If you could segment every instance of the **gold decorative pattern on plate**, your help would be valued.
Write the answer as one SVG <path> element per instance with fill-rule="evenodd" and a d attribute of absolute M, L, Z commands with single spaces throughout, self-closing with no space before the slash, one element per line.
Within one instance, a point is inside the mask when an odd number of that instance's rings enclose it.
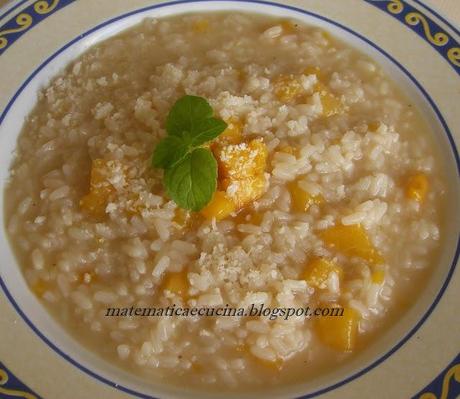
<path fill-rule="evenodd" d="M 405 20 L 409 25 L 414 26 L 419 25 L 417 24 L 422 23 L 426 38 L 433 44 L 437 46 L 442 46 L 446 45 L 449 41 L 449 36 L 442 32 L 437 32 L 433 36 L 428 23 L 426 17 L 417 12 L 410 12 L 405 16 Z"/>
<path fill-rule="evenodd" d="M 48 1 L 44 0 L 39 0 L 41 1 L 37 1 L 34 5 L 34 10 L 39 14 L 46 14 L 54 10 L 57 5 L 59 2 L 59 0 L 53 0 L 50 4 Z"/>
<path fill-rule="evenodd" d="M 458 73 L 460 73 L 458 69 L 460 66 L 460 48 L 458 43 L 453 36 L 450 36 L 439 23 L 435 22 L 431 17 L 403 0 L 363 0 L 392 15 L 398 20 L 404 24 L 413 27 L 415 32 L 420 36 L 425 39 L 440 52 L 443 57 L 451 64 Z M 421 30 L 414 28 L 419 25 L 423 26 Z"/>
<path fill-rule="evenodd" d="M 449 49 L 447 54 L 450 61 L 455 65 L 460 67 L 460 47 L 455 47 L 450 49 Z"/>
<path fill-rule="evenodd" d="M 426 392 L 420 395 L 418 399 L 449 399 L 449 392 L 450 388 L 449 387 L 452 377 L 460 384 L 460 364 L 456 364 L 449 369 L 445 374 L 443 379 L 441 395 L 438 398 L 434 393 L 430 392 Z"/>
<path fill-rule="evenodd" d="M 383 8 L 386 14 L 390 14 L 401 23 L 413 27 L 422 26 L 423 32 L 418 28 L 413 30 L 441 52 L 441 56 L 456 68 L 460 67 L 460 48 L 454 37 L 449 36 L 442 28 L 449 24 L 440 24 L 433 21 L 430 16 L 424 15 L 421 10 L 415 9 L 403 0 L 363 0 L 369 3 L 380 4 L 379 8 Z M 59 9 L 76 0 L 37 0 L 16 16 L 8 20 L 5 25 L 0 26 L 0 50 L 4 50 L 13 43 L 16 38 L 35 25 L 47 16 L 52 14 Z M 454 381 L 460 384 L 460 364 L 458 363 L 447 369 L 442 379 L 442 388 L 440 393 L 426 392 L 419 395 L 417 399 L 446 399 L 455 394 L 451 386 Z M 6 370 L 0 367 L 0 398 L 6 396 L 27 399 L 38 399 L 38 396 L 28 392 L 7 387 L 9 380 L 15 378 L 10 371 L 10 377 Z M 13 35 L 9 41 L 7 35 Z M 278 0 L 281 4 L 283 0 Z"/>
<path fill-rule="evenodd" d="M 15 21 L 18 26 L 19 27 L 13 28 L 12 28 L 0 31 L 0 49 L 5 48 L 8 44 L 8 40 L 5 36 L 9 34 L 23 31 L 27 29 L 32 25 L 33 19 L 30 15 L 25 13 L 21 13 L 16 17 Z"/>
<path fill-rule="evenodd" d="M 4 388 L 3 386 L 5 386 L 8 382 L 9 378 L 8 374 L 5 370 L 1 369 L 0 370 L 0 395 L 4 395 L 26 399 L 39 399 L 36 395 L 26 392 L 13 389 Z"/>
<path fill-rule="evenodd" d="M 9 46 L 10 42 L 7 36 L 16 33 L 24 32 L 25 31 L 38 22 L 39 21 L 34 20 L 33 15 L 34 12 L 39 15 L 44 15 L 52 13 L 60 2 L 60 0 L 54 0 L 50 1 L 44 0 L 38 0 L 16 17 L 15 20 L 17 27 L 9 28 L 0 30 L 0 50 L 4 49 Z"/>
<path fill-rule="evenodd" d="M 387 6 L 388 11 L 389 11 L 394 14 L 398 14 L 402 12 L 404 8 L 404 6 L 400 0 L 391 0 Z"/>

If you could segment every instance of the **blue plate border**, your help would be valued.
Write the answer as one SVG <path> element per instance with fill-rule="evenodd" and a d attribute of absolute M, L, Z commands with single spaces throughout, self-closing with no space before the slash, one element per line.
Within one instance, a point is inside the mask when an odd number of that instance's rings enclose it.
<path fill-rule="evenodd" d="M 428 16 L 421 11 L 402 0 L 363 0 L 366 2 L 380 9 L 398 20 L 405 25 L 409 27 L 420 37 L 428 43 L 449 63 L 456 72 L 460 75 L 460 44 L 453 36 L 448 34 L 445 29 L 441 27 Z M 455 27 L 451 27 L 446 20 L 424 5 L 423 5 L 453 30 L 458 35 L 458 31 Z"/>
<path fill-rule="evenodd" d="M 429 42 L 436 51 L 451 64 L 455 71 L 460 75 L 460 49 L 457 41 L 450 36 L 437 24 L 425 14 L 402 0 L 362 0 L 381 9 L 404 24 L 410 26 L 420 37 Z M 38 0 L 27 7 L 0 27 L 0 55 L 26 32 L 50 15 L 76 0 Z M 453 137 L 441 113 L 429 95 L 416 79 L 395 59 L 368 39 L 347 27 L 320 15 L 295 7 L 263 0 L 234 0 L 232 1 L 271 5 L 305 14 L 332 24 L 356 36 L 376 49 L 403 71 L 430 104 L 444 128 L 449 140 L 457 165 L 457 175 L 460 175 L 460 159 Z M 337 388 L 361 376 L 385 360 L 397 350 L 416 332 L 429 316 L 443 295 L 453 275 L 460 252 L 460 234 L 458 235 L 456 251 L 447 278 L 432 304 L 422 318 L 406 336 L 387 353 L 360 371 L 336 384 L 304 396 L 300 399 L 312 398 Z M 422 391 L 413 397 L 419 399 L 430 399 L 443 398 L 447 399 L 456 398 L 460 391 L 460 363 L 460 353 L 449 366 Z M 12 98 L 0 116 L 0 125 L 16 99 L 34 76 L 54 58 L 70 46 L 93 32 L 116 21 L 131 15 L 152 9 L 173 5 L 197 2 L 220 1 L 224 0 L 178 0 L 142 8 L 119 16 L 103 23 L 84 33 L 65 45 L 37 68 L 21 86 Z M 156 399 L 150 396 L 127 388 L 98 375 L 72 359 L 51 342 L 36 328 L 19 307 L 5 285 L 4 281 L 0 277 L 0 284 L 5 294 L 17 312 L 37 335 L 49 346 L 61 356 L 85 373 L 112 387 L 141 398 Z M 6 395 L 5 399 L 12 397 L 21 397 L 25 399 L 42 399 L 33 392 L 10 372 L 5 365 L 0 362 L 0 394 Z M 442 21 L 458 35 L 458 30 L 430 8 L 417 0 L 414 0 Z M 22 1 L 2 16 L 7 15 L 26 1 Z"/>
<path fill-rule="evenodd" d="M 457 399 L 460 394 L 460 354 L 458 354 L 454 360 L 425 388 L 418 394 L 413 397 L 413 399 Z"/>
<path fill-rule="evenodd" d="M 4 363 L 0 362 L 0 398 L 3 399 L 23 398 L 26 399 L 42 399 L 17 378 L 16 376 L 10 372 Z"/>
<path fill-rule="evenodd" d="M 22 5 L 28 1 L 29 0 L 22 0 L 18 1 L 13 5 L 9 8 L 8 7 L 8 3 L 3 7 L 6 7 L 6 11 L 1 14 L 3 15 L 0 15 L 0 20 L 4 18 Z"/>
<path fill-rule="evenodd" d="M 5 23 L 0 28 L 0 56 L 17 40 L 25 33 L 52 14 L 75 1 L 76 0 L 53 0 L 49 1 L 43 0 L 37 0 Z M 25 1 L 21 1 L 5 13 L 3 16 L 7 15 L 21 5 L 25 3 Z"/>

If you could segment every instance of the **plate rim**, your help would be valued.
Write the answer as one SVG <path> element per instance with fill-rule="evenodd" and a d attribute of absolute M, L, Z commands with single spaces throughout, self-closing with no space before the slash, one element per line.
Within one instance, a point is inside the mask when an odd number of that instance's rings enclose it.
<path fill-rule="evenodd" d="M 287 9 L 298 13 L 305 14 L 333 25 L 348 32 L 364 42 L 380 53 L 405 75 L 423 96 L 433 110 L 447 137 L 457 169 L 457 175 L 460 175 L 460 158 L 454 138 L 439 108 L 425 89 L 413 75 L 397 60 L 385 50 L 366 37 L 345 25 L 322 15 L 298 7 L 272 1 L 262 0 L 174 0 L 139 8 L 123 13 L 104 21 L 81 34 L 62 46 L 38 66 L 26 79 L 8 102 L 0 116 L 0 125 L 17 98 L 37 74 L 50 62 L 64 51 L 87 36 L 113 23 L 135 14 L 164 7 L 184 4 L 228 1 L 238 3 L 255 3 Z M 358 371 L 352 373 L 347 377 L 336 383 L 299 397 L 299 399 L 307 399 L 315 397 L 338 388 L 358 378 L 383 362 L 405 344 L 425 322 L 439 303 L 451 280 L 457 265 L 460 254 L 460 233 L 457 239 L 456 249 L 452 259 L 450 268 L 442 285 L 431 304 L 414 326 L 388 351 Z M 120 385 L 117 383 L 99 375 L 90 368 L 79 363 L 49 340 L 29 319 L 15 301 L 0 275 L 0 285 L 5 295 L 16 311 L 37 336 L 49 347 L 60 356 L 86 374 L 111 387 L 132 395 L 146 399 L 155 399 L 155 397 Z M 458 34 L 455 27 L 428 6 L 417 0 L 411 0 L 422 5 Z M 22 0 L 9 9 L 0 19 L 25 4 L 28 0 Z M 376 0 L 362 0 L 371 4 Z M 57 8 L 49 13 L 50 15 L 61 8 Z M 33 1 L 30 6 L 38 3 Z M 76 0 L 70 0 L 66 5 Z M 30 27 L 36 25 L 39 21 Z"/>

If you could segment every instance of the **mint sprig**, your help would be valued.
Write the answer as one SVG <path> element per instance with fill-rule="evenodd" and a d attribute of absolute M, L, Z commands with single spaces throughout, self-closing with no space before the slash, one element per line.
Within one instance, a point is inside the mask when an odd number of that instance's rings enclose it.
<path fill-rule="evenodd" d="M 166 188 L 167 193 L 180 207 L 194 211 L 199 211 L 210 201 L 216 189 L 217 181 L 217 162 L 209 149 L 201 148 L 197 148 L 185 157 L 183 161 L 179 162 L 176 166 L 165 171 L 164 183 Z"/>
<path fill-rule="evenodd" d="M 174 166 L 183 159 L 190 152 L 190 147 L 188 143 L 180 137 L 174 136 L 168 136 L 160 141 L 156 147 L 152 159 L 152 165 L 157 168 L 161 168 L 166 169 L 170 168 Z"/>
<path fill-rule="evenodd" d="M 170 110 L 166 122 L 167 137 L 159 142 L 154 151 L 152 158 L 152 167 L 165 169 L 164 182 L 167 194 L 182 208 L 194 211 L 198 211 L 208 204 L 212 197 L 217 185 L 217 163 L 211 151 L 201 146 L 218 137 L 228 126 L 223 120 L 214 118 L 212 108 L 204 98 L 186 95 L 178 100 Z"/>

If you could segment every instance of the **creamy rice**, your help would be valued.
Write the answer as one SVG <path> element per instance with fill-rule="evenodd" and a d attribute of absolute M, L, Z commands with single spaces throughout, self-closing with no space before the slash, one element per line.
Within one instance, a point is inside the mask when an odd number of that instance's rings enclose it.
<path fill-rule="evenodd" d="M 173 381 L 176 376 L 186 377 L 191 385 L 235 389 L 309 379 L 323 370 L 331 369 L 363 347 L 415 298 L 435 260 L 441 234 L 440 220 L 444 189 L 439 161 L 424 121 L 375 62 L 316 28 L 260 16 L 226 13 L 182 16 L 161 20 L 146 19 L 142 24 L 91 48 L 42 90 L 20 136 L 5 199 L 6 227 L 30 288 L 71 333 L 95 351 L 140 375 Z M 164 193 L 161 170 L 150 168 L 150 158 L 155 145 L 165 134 L 165 118 L 173 103 L 185 93 L 205 97 L 220 118 L 240 124 L 245 137 L 260 137 L 268 149 L 267 192 L 240 213 L 218 221 L 183 213 Z M 337 303 L 355 310 L 359 321 L 356 349 L 346 355 L 325 345 L 313 318 L 293 317 L 288 320 L 238 317 L 188 318 L 104 317 L 107 306 L 247 306 L 261 303 L 271 307 L 301 307 Z M 327 245 L 320 234 L 338 225 L 360 225 L 384 261 L 375 262 L 346 254 Z M 99 219 L 81 210 L 80 201 L 88 192 L 92 160 L 112 161 L 110 182 L 116 194 Z M 315 287 L 301 276 L 307 264 L 316 257 L 332 260 L 343 268 L 343 278 L 332 272 L 322 287 Z M 423 202 L 407 198 L 408 177 L 421 173 L 430 184 Z M 303 212 L 295 211 L 290 183 L 295 179 L 299 188 L 321 200 Z M 164 290 L 164 280 L 175 272 L 187 281 L 187 294 Z M 341 108 L 328 117 L 318 80 Z"/>

